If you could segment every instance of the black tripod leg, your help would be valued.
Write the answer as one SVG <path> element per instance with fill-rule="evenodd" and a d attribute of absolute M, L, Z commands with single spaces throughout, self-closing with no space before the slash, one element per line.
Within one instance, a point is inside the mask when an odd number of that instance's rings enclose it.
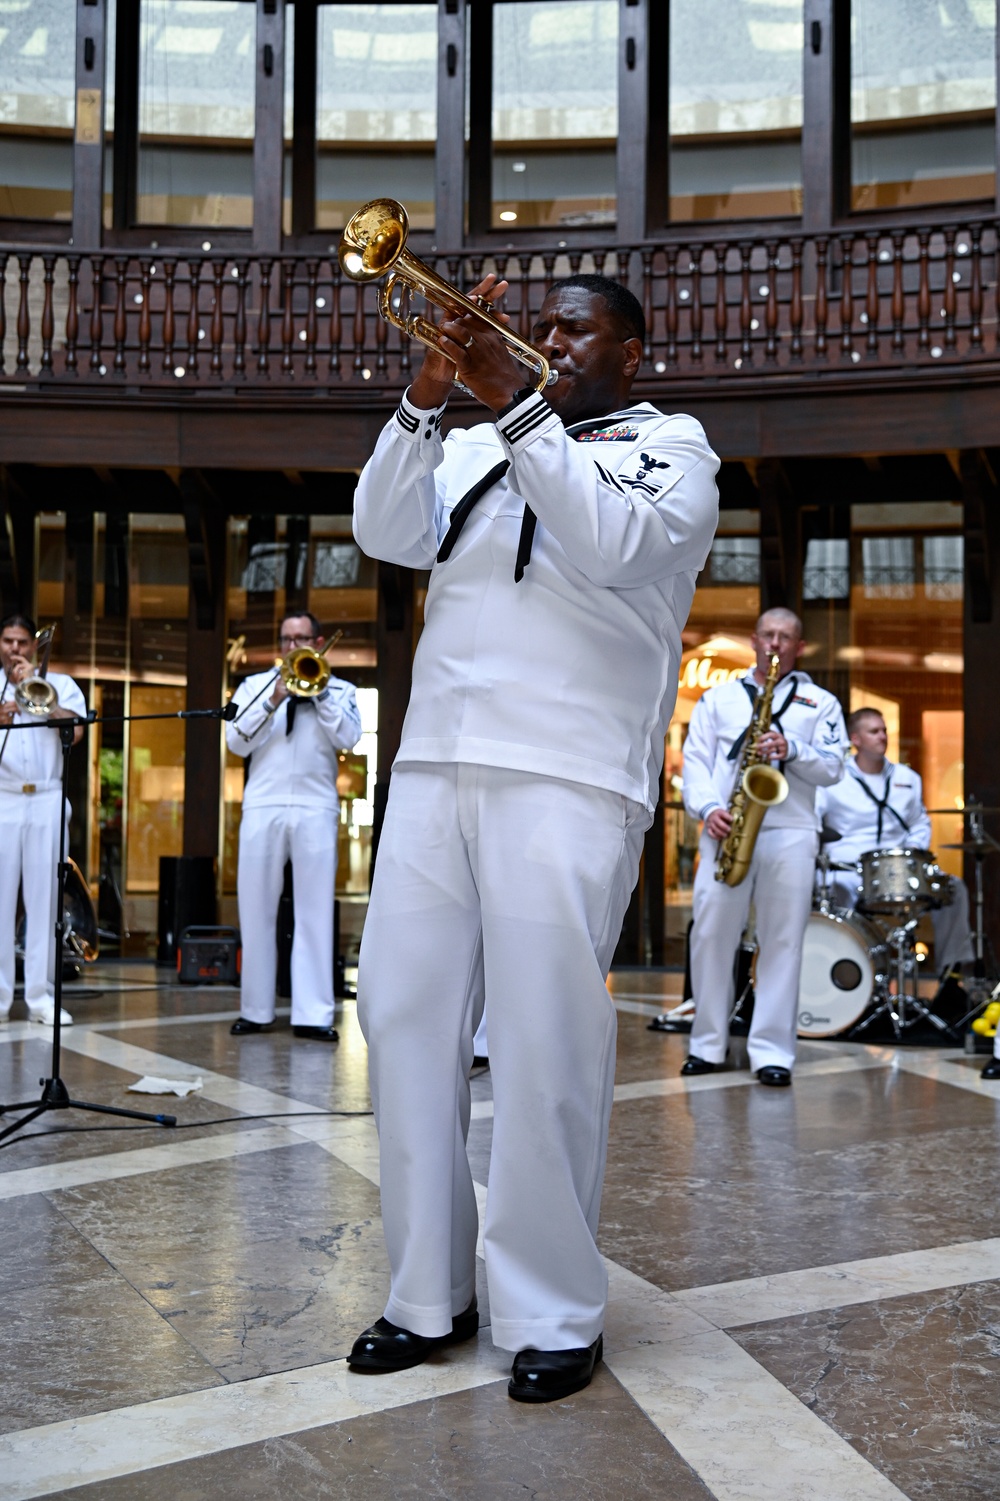
<path fill-rule="evenodd" d="M 168 1114 L 153 1114 L 115 1107 L 100 1105 L 71 1099 L 67 1102 L 70 1108 L 140 1120 L 164 1126 L 176 1126 L 176 1117 Z"/>
<path fill-rule="evenodd" d="M 0 1132 L 0 1142 L 8 1136 L 21 1129 L 42 1114 L 46 1113 L 48 1107 L 44 1105 L 35 1105 L 29 1114 L 17 1120 Z M 4 1106 L 4 1110 L 16 1110 L 29 1108 L 23 1105 Z"/>

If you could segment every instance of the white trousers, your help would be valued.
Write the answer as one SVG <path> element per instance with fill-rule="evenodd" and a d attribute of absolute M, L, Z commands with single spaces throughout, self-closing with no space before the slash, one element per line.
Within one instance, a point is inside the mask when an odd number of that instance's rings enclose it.
<path fill-rule="evenodd" d="M 381 1200 L 392 1282 L 384 1317 L 428 1338 L 445 1334 L 474 1295 L 478 1214 L 467 1153 L 473 1037 L 487 999 L 494 1119 L 484 1236 L 493 1343 L 504 1350 L 578 1348 L 590 1344 L 603 1329 L 608 1280 L 596 1241 L 614 1078 L 616 1016 L 605 981 L 639 863 L 648 814 L 643 807 L 613 793 L 580 784 L 478 765 L 401 766 L 394 770 L 360 955 L 358 993 L 381 1149 Z"/>
<path fill-rule="evenodd" d="M 337 850 L 338 821 L 336 810 L 267 806 L 245 810 L 241 821 L 238 867 L 238 899 L 242 944 L 241 1015 L 262 1024 L 274 1020 L 276 1005 L 277 963 L 276 923 L 286 860 L 292 861 L 295 898 L 295 929 L 291 955 L 292 1025 L 332 1026 L 334 1013 L 333 974 L 333 927 Z"/>
<path fill-rule="evenodd" d="M 811 829 L 768 829 L 764 826 L 759 834 L 749 872 L 739 887 L 729 887 L 714 878 L 717 842 L 703 833 L 700 845 L 700 861 L 693 888 L 693 926 L 691 934 L 691 979 L 696 1011 L 690 1038 L 690 1053 L 710 1063 L 722 1064 L 727 1052 L 729 1018 L 734 1002 L 734 959 L 753 899 L 758 943 L 754 988 L 754 1008 L 748 1041 L 750 1067 L 778 1066 L 791 1069 L 795 1060 L 797 1011 L 804 936 L 811 907 L 817 836 Z"/>
<path fill-rule="evenodd" d="M 975 955 L 970 926 L 970 901 L 968 889 L 963 881 L 949 875 L 948 880 L 953 898 L 948 905 L 932 910 L 930 915 L 934 934 L 934 965 L 938 974 L 959 964 L 974 963 Z M 861 886 L 848 872 L 836 872 L 831 875 L 829 889 L 831 902 L 836 906 L 853 909 L 861 898 Z"/>
<path fill-rule="evenodd" d="M 26 917 L 24 977 L 25 1000 L 29 1008 L 54 999 L 54 930 L 58 878 L 59 830 L 62 805 L 61 791 L 57 788 L 29 794 L 0 792 L 0 979 L 0 1016 L 10 1010 L 15 980 L 15 932 L 18 884 L 22 886 Z"/>

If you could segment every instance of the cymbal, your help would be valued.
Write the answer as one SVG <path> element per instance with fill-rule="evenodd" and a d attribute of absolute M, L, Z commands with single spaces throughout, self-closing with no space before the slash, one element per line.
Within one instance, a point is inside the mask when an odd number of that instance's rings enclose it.
<path fill-rule="evenodd" d="M 974 853 L 981 851 L 994 852 L 1000 852 L 996 843 L 991 840 L 968 840 L 960 842 L 944 844 L 940 848 L 962 850 Z"/>
<path fill-rule="evenodd" d="M 982 806 L 977 804 L 960 808 L 952 807 L 926 810 L 928 814 L 939 815 L 952 814 L 958 816 L 966 816 L 974 814 L 1000 814 L 1000 807 L 994 806 Z"/>

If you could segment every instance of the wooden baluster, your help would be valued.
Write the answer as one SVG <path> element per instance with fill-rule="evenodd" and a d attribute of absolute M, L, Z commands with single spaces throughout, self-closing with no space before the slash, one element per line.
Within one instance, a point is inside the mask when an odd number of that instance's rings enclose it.
<path fill-rule="evenodd" d="M 210 355 L 210 374 L 221 378 L 223 369 L 222 358 L 223 330 L 223 291 L 226 260 L 223 258 L 211 260 L 212 278 L 212 299 L 209 329 Z"/>
<path fill-rule="evenodd" d="M 642 359 L 647 363 L 653 363 L 653 332 L 654 318 L 653 295 L 653 248 L 644 248 L 641 253 L 643 295 L 642 301 L 645 323 L 645 340 Z"/>
<path fill-rule="evenodd" d="M 328 367 L 331 374 L 339 375 L 341 364 L 342 314 L 342 276 L 339 260 L 335 257 L 331 262 L 331 305 L 329 325 L 330 353 L 329 351 Z"/>
<path fill-rule="evenodd" d="M 609 251 L 604 248 L 600 249 L 595 249 L 591 252 L 593 263 L 594 273 L 600 275 L 605 275 L 605 268 Z"/>
<path fill-rule="evenodd" d="M 867 280 L 865 312 L 867 320 L 866 351 L 869 356 L 874 358 L 878 357 L 879 345 L 878 331 L 880 307 L 880 298 L 878 280 L 878 253 L 880 236 L 878 232 L 868 232 L 866 236 L 867 250 Z"/>
<path fill-rule="evenodd" d="M 931 305 L 930 292 L 928 254 L 930 231 L 926 229 L 920 229 L 917 233 L 919 252 L 919 274 L 917 303 L 918 321 L 918 336 L 917 343 L 918 351 L 927 351 L 930 346 L 929 326 Z"/>
<path fill-rule="evenodd" d="M 765 241 L 767 264 L 767 293 L 765 303 L 765 360 L 770 363 L 777 362 L 778 346 L 777 332 L 778 314 L 777 288 L 779 249 L 779 242 L 775 240 Z"/>
<path fill-rule="evenodd" d="M 64 363 L 66 371 L 73 374 L 77 374 L 79 323 L 79 312 L 78 295 L 80 255 L 67 255 L 68 281 L 68 299 L 66 321 L 66 337 Z M 2 369 L 2 332 L 0 332 L 0 369 Z M 0 287 L 2 287 L 2 271 L 0 271 Z M 2 292 L 0 292 L 0 303 L 2 303 Z"/>
<path fill-rule="evenodd" d="M 977 223 L 970 226 L 970 276 L 969 299 L 970 331 L 970 348 L 982 350 L 983 344 L 982 320 L 983 302 L 981 250 L 982 225 Z"/>
<path fill-rule="evenodd" d="M 716 288 L 714 321 L 716 338 L 715 347 L 715 356 L 717 361 L 724 362 L 727 358 L 728 328 L 728 307 L 726 293 L 726 259 L 728 247 L 725 242 L 717 242 L 714 247 L 715 261 L 715 278 Z"/>
<path fill-rule="evenodd" d="M 891 305 L 892 329 L 891 347 L 894 353 L 902 353 L 905 349 L 904 320 L 905 316 L 904 260 L 903 254 L 905 238 L 904 232 L 898 230 L 892 232 L 893 282 Z"/>
<path fill-rule="evenodd" d="M 282 374 L 289 379 L 294 378 L 293 348 L 294 344 L 294 285 L 295 261 L 287 257 L 282 263 L 281 269 L 282 287 L 282 308 L 281 341 L 282 350 L 281 367 Z"/>
<path fill-rule="evenodd" d="M 263 258 L 259 264 L 260 286 L 260 307 L 258 317 L 257 344 L 257 370 L 260 375 L 268 377 L 270 362 L 270 293 L 273 258 Z"/>
<path fill-rule="evenodd" d="M 956 346 L 956 321 L 957 303 L 956 286 L 954 278 L 955 264 L 955 251 L 956 229 L 952 225 L 944 229 L 945 259 L 944 257 L 945 271 L 944 300 L 945 328 L 944 342 L 945 348 L 953 350 Z"/>
<path fill-rule="evenodd" d="M 691 246 L 689 251 L 691 287 L 690 314 L 691 339 L 690 356 L 692 361 L 700 363 L 703 357 L 703 347 L 702 342 L 704 314 L 702 295 L 702 269 L 703 247 L 698 244 Z"/>
<path fill-rule="evenodd" d="M 499 253 L 494 256 L 494 267 L 498 280 L 502 281 L 506 279 L 507 268 L 509 257 L 503 253 Z M 497 305 L 498 311 L 508 311 L 507 306 L 507 296 L 506 292 Z"/>
<path fill-rule="evenodd" d="M 615 277 L 623 286 L 628 287 L 630 278 L 631 254 L 630 248 L 619 248 L 616 253 L 617 268 Z"/>
<path fill-rule="evenodd" d="M 542 257 L 544 273 L 544 287 L 542 297 L 543 300 L 555 278 L 554 274 L 556 257 L 554 253 L 550 252 L 546 252 Z"/>
<path fill-rule="evenodd" d="M 666 361 L 668 365 L 676 365 L 678 358 L 678 347 L 677 342 L 678 320 L 677 281 L 676 271 L 679 249 L 678 245 L 667 245 L 665 249 L 666 267 L 665 302 L 666 344 Z"/>
<path fill-rule="evenodd" d="M 6 271 L 9 257 L 7 253 L 0 253 L 0 376 L 5 372 L 5 344 L 7 323 L 6 304 Z"/>
<path fill-rule="evenodd" d="M 365 320 L 364 298 L 366 289 L 363 283 L 354 283 L 355 302 L 353 330 L 354 352 L 353 371 L 360 376 L 366 367 L 364 358 Z"/>
<path fill-rule="evenodd" d="M 235 263 L 236 275 L 236 306 L 233 329 L 233 375 L 240 379 L 245 379 L 246 371 L 247 305 L 247 296 L 249 288 L 249 263 L 246 259 Z"/>
<path fill-rule="evenodd" d="M 128 256 L 117 256 L 115 260 L 115 275 L 116 291 L 114 320 L 113 324 L 115 348 L 113 368 L 116 373 L 123 374 L 126 368 L 125 353 L 125 345 L 127 328 L 126 309 L 126 288 Z"/>
<path fill-rule="evenodd" d="M 319 260 L 314 258 L 306 260 L 307 280 L 306 346 L 304 368 L 306 375 L 315 377 L 317 370 L 317 347 L 318 333 L 317 300 Z"/>
<path fill-rule="evenodd" d="M 469 257 L 469 269 L 470 273 L 468 287 L 470 288 L 479 284 L 483 277 L 484 271 L 484 256 L 479 254 Z M 460 288 L 467 292 L 468 288 Z"/>
<path fill-rule="evenodd" d="M 527 340 L 530 335 L 531 324 L 530 291 L 530 275 L 532 259 L 531 254 L 519 254 L 518 259 L 520 272 L 519 283 L 520 302 L 518 312 L 518 332 L 520 337 Z"/>
<path fill-rule="evenodd" d="M 40 372 L 51 375 L 53 367 L 52 349 L 54 333 L 53 286 L 56 257 L 54 253 L 45 253 L 43 257 L 44 280 L 43 285 L 43 306 L 41 324 L 41 339 L 42 343 L 40 363 Z"/>
<path fill-rule="evenodd" d="M 818 360 L 825 360 L 827 355 L 828 308 L 828 264 L 829 242 L 826 236 L 817 237 L 815 244 L 816 265 L 815 326 L 815 352 Z"/>
<path fill-rule="evenodd" d="M 151 314 L 150 307 L 151 272 L 150 273 L 151 262 L 148 256 L 142 256 L 140 260 L 140 289 L 141 302 L 138 329 L 139 346 L 138 367 L 139 374 L 148 374 L 150 369 Z"/>
<path fill-rule="evenodd" d="M 841 353 L 850 358 L 853 351 L 853 253 L 854 237 L 850 233 L 838 237 L 842 255 L 841 332 L 840 345 Z"/>
<path fill-rule="evenodd" d="M 799 236 L 790 240 L 792 274 L 792 281 L 790 305 L 790 338 L 789 351 L 791 360 L 801 362 L 804 354 L 803 335 L 804 308 L 802 292 L 802 275 L 803 241 Z"/>
<path fill-rule="evenodd" d="M 29 369 L 30 309 L 29 299 L 30 291 L 30 277 L 32 253 L 18 254 L 20 291 L 17 325 L 18 349 L 16 367 L 17 373 L 27 373 Z"/>
<path fill-rule="evenodd" d="M 199 365 L 199 347 L 200 321 L 199 298 L 202 263 L 201 258 L 192 259 L 189 265 L 188 271 L 189 279 L 189 303 L 187 325 L 187 371 L 197 376 Z"/>
<path fill-rule="evenodd" d="M 162 369 L 169 374 L 174 371 L 174 347 L 176 334 L 175 321 L 175 280 L 177 261 L 173 258 L 164 260 L 163 272 L 164 282 L 164 307 L 162 325 L 162 336 L 163 346 Z"/>
<path fill-rule="evenodd" d="M 752 341 L 751 334 L 752 308 L 750 275 L 751 271 L 752 242 L 744 241 L 739 244 L 741 281 L 740 308 L 741 360 L 746 363 L 752 362 Z"/>
<path fill-rule="evenodd" d="M 91 256 L 92 278 L 92 302 L 90 324 L 90 369 L 97 374 L 102 372 L 102 364 L 101 348 L 103 339 L 103 321 L 101 304 L 104 256 Z"/>
<path fill-rule="evenodd" d="M 583 252 L 579 250 L 569 250 L 568 257 L 571 277 L 579 274 L 583 258 Z"/>
<path fill-rule="evenodd" d="M 375 331 L 376 351 L 375 368 L 378 374 L 385 375 L 388 369 L 387 356 L 387 344 L 389 325 L 380 314 L 375 321 Z"/>

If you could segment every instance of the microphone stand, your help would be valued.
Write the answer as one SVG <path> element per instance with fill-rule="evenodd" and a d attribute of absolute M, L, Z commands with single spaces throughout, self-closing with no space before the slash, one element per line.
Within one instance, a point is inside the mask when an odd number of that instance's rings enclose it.
<path fill-rule="evenodd" d="M 39 1081 L 43 1091 L 37 1101 L 0 1104 L 0 1118 L 12 1111 L 28 1112 L 0 1132 L 0 1143 L 38 1118 L 49 1111 L 74 1109 L 137 1120 L 172 1128 L 177 1122 L 176 1116 L 163 1113 L 154 1114 L 94 1103 L 72 1098 L 60 1074 L 63 967 L 63 942 L 65 930 L 65 900 L 68 865 L 66 857 L 66 837 L 69 757 L 76 728 L 110 720 L 174 718 L 232 720 L 236 714 L 235 706 L 230 704 L 217 709 L 193 710 L 148 715 L 99 717 L 95 714 L 61 718 L 53 723 L 47 720 L 10 725 L 7 730 L 58 729 L 62 752 L 61 795 L 56 916 L 54 932 L 55 951 L 51 1077 Z"/>

